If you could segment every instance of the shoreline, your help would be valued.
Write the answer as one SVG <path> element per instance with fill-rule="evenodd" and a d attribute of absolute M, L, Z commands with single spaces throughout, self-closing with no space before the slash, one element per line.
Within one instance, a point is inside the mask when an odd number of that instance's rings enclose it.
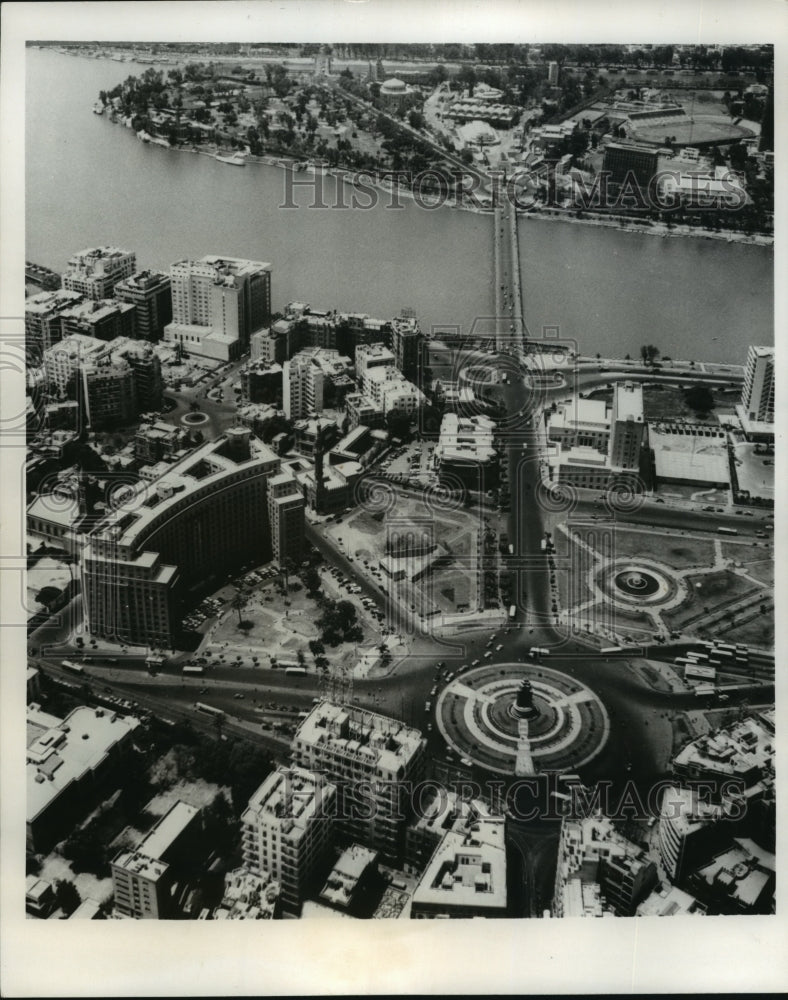
<path fill-rule="evenodd" d="M 580 219 L 576 215 L 577 209 L 545 208 L 531 206 L 517 207 L 519 218 L 533 218 L 541 221 L 558 222 L 614 229 L 623 232 L 636 233 L 666 238 L 683 238 L 706 239 L 753 246 L 774 247 L 774 235 L 750 234 L 728 230 L 704 230 L 684 225 L 669 226 L 663 222 L 648 221 L 641 223 L 625 217 L 607 217 L 584 214 Z M 445 208 L 481 215 L 493 215 L 495 210 L 492 206 L 474 205 L 447 199 L 441 204 L 431 204 L 428 197 L 417 197 L 409 188 L 389 186 L 365 171 L 356 171 L 343 167 L 318 167 L 309 163 L 302 172 L 314 176 L 317 172 L 354 187 L 352 177 L 363 174 L 365 188 L 408 199 L 413 202 L 422 202 L 427 210 Z M 245 165 L 253 164 L 291 170 L 302 161 L 288 158 L 287 154 L 264 154 L 260 156 L 246 155 Z M 175 152 L 202 155 L 214 159 L 220 150 L 191 146 L 168 146 Z M 124 127 L 123 123 L 108 117 L 110 123 Z"/>

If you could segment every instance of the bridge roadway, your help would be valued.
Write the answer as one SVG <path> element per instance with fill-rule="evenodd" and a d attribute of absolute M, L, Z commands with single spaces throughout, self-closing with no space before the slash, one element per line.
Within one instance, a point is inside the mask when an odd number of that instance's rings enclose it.
<path fill-rule="evenodd" d="M 523 312 L 516 213 L 515 206 L 505 202 L 496 206 L 494 213 L 494 243 L 493 247 L 495 283 L 495 329 L 496 345 L 499 351 L 512 354 L 522 361 L 525 355 L 525 340 L 527 333 Z"/>

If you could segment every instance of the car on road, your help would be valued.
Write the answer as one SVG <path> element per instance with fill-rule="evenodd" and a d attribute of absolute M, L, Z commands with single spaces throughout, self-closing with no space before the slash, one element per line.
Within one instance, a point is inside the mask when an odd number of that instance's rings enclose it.
<path fill-rule="evenodd" d="M 472 661 L 472 666 L 474 667 L 479 665 L 480 664 L 480 660 L 478 659 L 476 659 Z"/>

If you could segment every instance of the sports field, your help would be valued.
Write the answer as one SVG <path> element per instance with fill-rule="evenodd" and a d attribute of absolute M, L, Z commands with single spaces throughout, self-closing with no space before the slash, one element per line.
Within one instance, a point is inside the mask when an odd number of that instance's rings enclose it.
<path fill-rule="evenodd" d="M 631 123 L 630 135 L 639 141 L 653 145 L 663 146 L 666 136 L 670 136 L 677 146 L 732 142 L 754 136 L 754 131 L 740 124 L 735 126 L 728 118 L 697 115 L 693 118 L 679 119 L 650 124 L 647 120 L 640 123 Z"/>

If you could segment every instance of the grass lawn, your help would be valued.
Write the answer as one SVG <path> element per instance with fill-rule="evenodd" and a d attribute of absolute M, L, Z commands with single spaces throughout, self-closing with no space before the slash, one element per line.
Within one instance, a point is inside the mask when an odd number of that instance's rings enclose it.
<path fill-rule="evenodd" d="M 644 418 L 648 421 L 656 422 L 662 420 L 666 421 L 687 420 L 693 422 L 707 422 L 714 419 L 715 413 L 733 413 L 733 408 L 730 400 L 711 390 L 716 405 L 707 418 L 703 418 L 686 404 L 684 390 L 662 386 L 643 386 Z M 691 374 L 683 374 L 676 379 L 688 385 L 692 382 Z"/>
<path fill-rule="evenodd" d="M 615 532 L 615 558 L 636 557 L 650 558 L 677 569 L 684 569 L 696 566 L 712 566 L 714 562 L 714 542 L 682 536 L 667 536 L 651 532 L 632 531 L 619 528 Z"/>

